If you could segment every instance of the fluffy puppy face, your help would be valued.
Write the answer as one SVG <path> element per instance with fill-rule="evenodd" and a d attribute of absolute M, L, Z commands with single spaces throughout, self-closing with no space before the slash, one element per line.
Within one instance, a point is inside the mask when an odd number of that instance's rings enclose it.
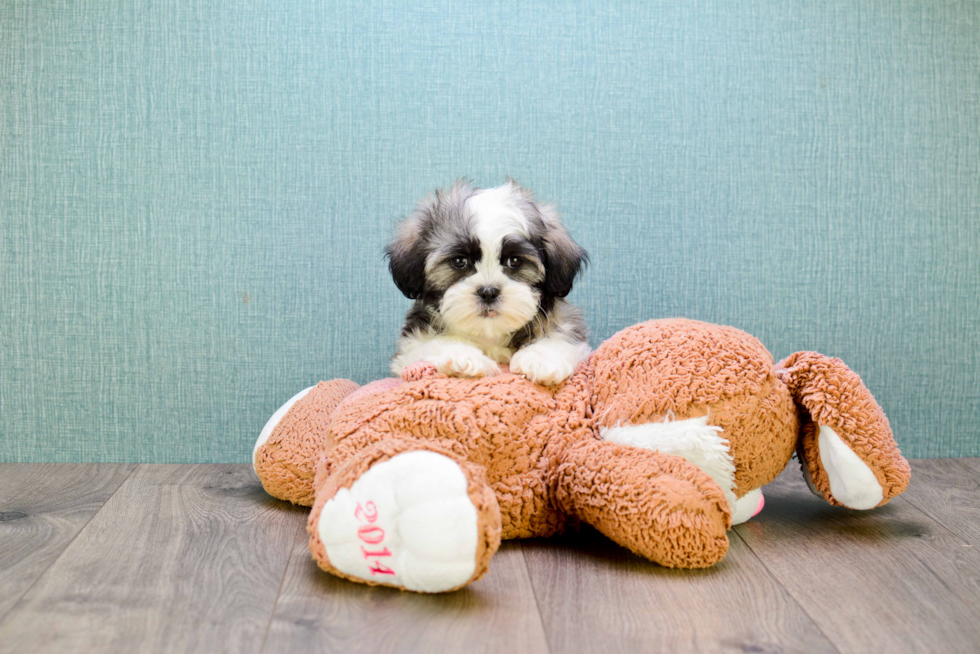
<path fill-rule="evenodd" d="M 570 238 L 553 206 L 537 204 L 529 192 L 510 179 L 504 186 L 481 190 L 459 181 L 447 191 L 440 191 L 420 203 L 416 211 L 399 225 L 398 234 L 386 251 L 393 277 L 401 292 L 416 301 L 403 332 L 432 328 L 489 343 L 500 343 L 540 314 L 549 312 L 558 298 L 566 296 L 588 254 Z"/>
<path fill-rule="evenodd" d="M 528 222 L 508 187 L 479 191 L 467 200 L 465 207 L 470 217 L 468 228 L 469 235 L 431 253 L 426 259 L 426 275 L 436 289 L 444 290 L 439 307 L 439 311 L 449 330 L 490 341 L 500 341 L 530 321 L 537 314 L 541 293 L 538 287 L 546 275 L 544 264 L 529 239 L 530 233 Z"/>

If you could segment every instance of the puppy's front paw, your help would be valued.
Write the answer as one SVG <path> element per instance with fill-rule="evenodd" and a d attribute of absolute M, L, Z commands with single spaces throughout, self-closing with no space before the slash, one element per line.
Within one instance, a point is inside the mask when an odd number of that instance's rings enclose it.
<path fill-rule="evenodd" d="M 549 348 L 531 345 L 524 348 L 515 353 L 511 359 L 509 366 L 511 372 L 524 375 L 534 383 L 551 386 L 566 380 L 574 371 L 575 363 L 558 355 L 558 353 Z"/>
<path fill-rule="evenodd" d="M 475 378 L 495 375 L 500 372 L 499 366 L 491 359 L 485 355 L 476 347 L 460 344 L 451 344 L 438 354 L 425 359 L 437 367 L 438 372 L 450 376 Z"/>

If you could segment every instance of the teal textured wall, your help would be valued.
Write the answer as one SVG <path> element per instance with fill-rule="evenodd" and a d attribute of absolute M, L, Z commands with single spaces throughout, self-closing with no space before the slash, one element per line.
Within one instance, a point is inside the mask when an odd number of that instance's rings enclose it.
<path fill-rule="evenodd" d="M 980 5 L 974 2 L 522 2 L 316 3 L 299 1 L 147 3 L 94 0 L 0 3 L 0 427 L 2 461 L 246 461 L 263 422 L 288 396 L 321 378 L 346 377 L 362 382 L 384 375 L 407 301 L 397 293 L 380 255 L 392 222 L 428 191 L 464 175 L 491 186 L 510 174 L 563 209 L 568 226 L 594 259 L 571 297 L 585 307 L 596 342 L 639 320 L 679 315 L 738 326 L 758 336 L 777 358 L 803 348 L 843 357 L 864 379 L 886 409 L 903 450 L 910 456 L 980 456 Z"/>

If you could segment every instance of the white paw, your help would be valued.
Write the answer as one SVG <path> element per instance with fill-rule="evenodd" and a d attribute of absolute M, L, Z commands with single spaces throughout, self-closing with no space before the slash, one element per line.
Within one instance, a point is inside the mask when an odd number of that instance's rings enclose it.
<path fill-rule="evenodd" d="M 764 505 L 764 500 L 761 487 L 748 492 L 742 497 L 737 499 L 732 507 L 732 526 L 738 525 L 747 521 L 759 513 Z"/>
<path fill-rule="evenodd" d="M 572 374 L 577 363 L 564 358 L 550 348 L 541 348 L 531 345 L 517 351 L 510 360 L 510 370 L 515 373 L 522 374 L 535 383 L 545 385 L 555 385 L 567 379 Z"/>
<path fill-rule="evenodd" d="M 875 508 L 883 500 L 883 490 L 874 473 L 847 444 L 843 442 L 833 429 L 822 424 L 819 428 L 818 441 L 820 460 L 828 476 L 831 495 L 839 502 L 848 508 L 861 510 Z"/>
<path fill-rule="evenodd" d="M 438 354 L 431 355 L 425 359 L 433 364 L 441 374 L 451 376 L 476 378 L 495 375 L 500 372 L 499 365 L 474 346 L 462 344 L 446 344 Z"/>
<path fill-rule="evenodd" d="M 399 455 L 373 466 L 348 489 L 342 489 L 325 504 L 319 518 L 317 529 L 331 564 L 340 571 L 355 577 L 423 592 L 442 592 L 463 584 L 471 578 L 475 571 L 478 536 L 477 512 L 468 495 L 466 478 L 459 466 L 449 458 L 432 452 L 416 451 Z"/>

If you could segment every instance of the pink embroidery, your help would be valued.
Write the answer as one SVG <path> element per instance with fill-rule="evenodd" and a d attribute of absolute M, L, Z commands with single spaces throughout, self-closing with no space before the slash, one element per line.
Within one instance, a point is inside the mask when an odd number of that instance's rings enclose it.
<path fill-rule="evenodd" d="M 381 545 L 386 535 L 384 529 L 377 525 L 371 524 L 376 521 L 378 514 L 377 508 L 373 501 L 368 501 L 363 506 L 357 502 L 354 514 L 357 519 L 363 523 L 358 529 L 358 537 L 368 545 Z M 392 552 L 386 547 L 379 549 L 366 549 L 362 544 L 361 548 L 364 558 L 369 561 L 369 570 L 372 575 L 383 574 L 396 574 L 391 568 L 381 563 L 378 558 L 392 556 Z"/>
<path fill-rule="evenodd" d="M 366 543 L 373 545 L 380 544 L 384 539 L 385 534 L 383 529 L 377 526 L 371 525 L 362 525 L 358 530 L 358 537 Z"/>
<path fill-rule="evenodd" d="M 376 506 L 372 501 L 368 501 L 362 509 L 360 503 L 357 504 L 355 511 L 355 517 L 360 520 L 372 523 L 377 519 L 377 510 Z"/>

